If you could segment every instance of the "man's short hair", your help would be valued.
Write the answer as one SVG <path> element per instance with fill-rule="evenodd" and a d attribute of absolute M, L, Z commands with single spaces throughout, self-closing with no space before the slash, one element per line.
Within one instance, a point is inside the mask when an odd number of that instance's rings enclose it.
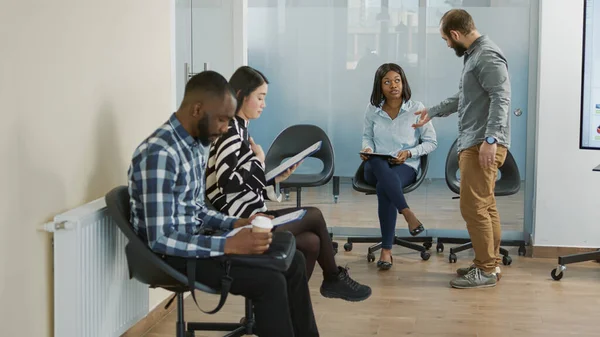
<path fill-rule="evenodd" d="M 450 31 L 454 30 L 459 32 L 464 35 L 467 35 L 472 32 L 476 29 L 473 19 L 470 14 L 466 11 L 462 9 L 452 9 L 445 13 L 442 17 L 440 21 L 442 31 L 446 36 L 450 36 Z"/>
<path fill-rule="evenodd" d="M 185 87 L 184 98 L 193 93 L 200 92 L 208 93 L 222 98 L 225 93 L 229 93 L 235 97 L 235 94 L 228 82 L 222 75 L 217 72 L 209 70 L 206 70 L 195 75 L 188 81 Z"/>

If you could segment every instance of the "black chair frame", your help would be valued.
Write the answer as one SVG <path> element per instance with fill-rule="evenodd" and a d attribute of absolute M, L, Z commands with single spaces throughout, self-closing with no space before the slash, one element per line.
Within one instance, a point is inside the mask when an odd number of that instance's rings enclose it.
<path fill-rule="evenodd" d="M 518 167 L 510 151 L 507 151 L 507 155 L 504 164 L 499 168 L 500 174 L 500 178 L 496 183 L 494 194 L 497 196 L 507 196 L 515 194 L 519 191 L 521 182 Z M 445 178 L 448 188 L 456 194 L 460 194 L 460 182 L 457 175 L 459 169 L 458 158 L 458 138 L 450 148 L 446 159 L 445 170 Z M 450 248 L 449 263 L 457 263 L 457 253 L 473 248 L 471 239 L 447 237 L 437 237 L 436 251 L 440 253 L 444 251 L 444 243 L 455 244 L 460 245 Z M 500 245 L 512 247 L 519 247 L 518 254 L 524 256 L 526 253 L 525 240 L 502 240 Z M 500 253 L 503 257 L 503 265 L 509 265 L 513 262 L 507 249 L 500 247 Z M 456 196 L 451 199 L 460 199 Z"/>
<path fill-rule="evenodd" d="M 149 248 L 135 232 L 129 220 L 130 208 L 128 191 L 126 186 L 119 186 L 110 191 L 105 198 L 109 213 L 119 228 L 127 238 L 128 242 L 125 249 L 130 276 L 151 288 L 159 287 L 175 293 L 172 299 L 167 303 L 167 308 L 175 298 L 177 303 L 176 337 L 193 337 L 196 331 L 220 331 L 229 332 L 225 337 L 237 337 L 253 334 L 255 324 L 252 301 L 248 299 L 245 300 L 245 315 L 239 323 L 210 323 L 184 322 L 184 293 L 190 291 L 187 276 L 181 273 L 169 265 L 158 255 L 153 252 Z M 196 281 L 195 288 L 203 292 L 211 294 L 220 294 L 220 289 L 214 289 Z"/>
<path fill-rule="evenodd" d="M 429 236 L 403 237 L 399 237 L 395 236 L 392 244 L 401 246 L 412 250 L 419 251 L 421 258 L 425 261 L 429 259 L 431 255 L 428 251 L 432 246 L 433 238 Z M 344 247 L 345 251 L 351 251 L 353 247 L 353 243 L 376 243 L 368 248 L 367 259 L 369 263 L 375 261 L 375 257 L 374 253 L 380 249 L 382 245 L 382 236 L 363 236 L 361 237 L 348 237 Z M 364 168 L 365 162 L 363 161 L 359 167 L 353 179 L 353 187 L 356 191 L 371 195 L 376 194 L 376 188 L 365 181 L 364 176 Z M 411 192 L 418 188 L 424 181 L 427 173 L 429 163 L 427 155 L 420 157 L 420 168 L 418 176 L 414 183 L 404 188 L 403 191 L 406 194 Z M 416 242 L 422 242 L 423 246 L 415 244 Z"/>

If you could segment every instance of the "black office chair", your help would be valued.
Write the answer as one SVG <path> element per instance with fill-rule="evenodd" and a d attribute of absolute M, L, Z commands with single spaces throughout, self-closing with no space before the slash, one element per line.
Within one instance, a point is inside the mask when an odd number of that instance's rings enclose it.
<path fill-rule="evenodd" d="M 507 151 L 507 155 L 504 164 L 499 168 L 500 174 L 500 178 L 496 183 L 494 192 L 495 196 L 507 196 L 516 194 L 520 189 L 521 182 L 518 167 L 510 151 Z M 450 149 L 446 160 L 445 175 L 446 182 L 449 189 L 456 194 L 460 194 L 460 181 L 457 175 L 459 170 L 458 157 L 458 138 L 453 144 Z M 438 237 L 436 248 L 437 252 L 443 252 L 444 248 L 444 243 L 451 243 L 462 244 L 450 249 L 449 262 L 456 263 L 457 259 L 456 253 L 472 248 L 472 244 L 469 239 L 445 237 Z M 526 255 L 525 240 L 504 240 L 500 243 L 504 246 L 519 246 L 519 255 Z M 506 249 L 500 247 L 500 252 L 503 256 L 503 265 L 509 265 L 513 262 Z M 453 197 L 454 200 L 460 197 Z"/>
<path fill-rule="evenodd" d="M 427 250 L 432 247 L 432 237 L 425 236 L 407 237 L 395 237 L 394 238 L 394 244 L 414 250 L 419 251 L 423 260 L 429 260 L 430 254 Z M 347 242 L 344 246 L 345 251 L 351 251 L 353 247 L 353 243 L 377 243 L 368 248 L 367 261 L 371 262 L 375 261 L 375 257 L 374 252 L 381 249 L 382 243 L 381 244 L 382 237 L 363 236 L 365 237 L 348 237 Z M 365 162 L 363 161 L 359 167 L 353 179 L 353 187 L 356 191 L 365 193 L 367 195 L 376 194 L 376 187 L 368 184 L 364 178 L 364 168 Z M 402 190 L 406 194 L 412 192 L 420 186 L 426 177 L 429 163 L 427 155 L 420 157 L 420 169 L 417 178 L 413 184 L 407 186 Z M 413 242 L 423 242 L 423 246 L 414 244 Z"/>
<path fill-rule="evenodd" d="M 333 176 L 334 170 L 334 151 L 331 143 L 326 133 L 319 126 L 302 124 L 303 125 L 294 125 L 287 128 L 278 135 L 269 149 L 265 159 L 265 164 L 267 172 L 281 164 L 286 159 L 294 156 L 319 141 L 322 141 L 321 149 L 311 156 L 322 161 L 323 165 L 321 172 L 313 174 L 302 174 L 294 173 L 286 180 L 280 183 L 280 187 L 286 191 L 290 188 L 296 189 L 297 193 L 297 207 L 301 207 L 301 191 L 303 187 L 315 187 L 327 184 Z M 286 192 L 286 199 L 290 195 Z"/>
<path fill-rule="evenodd" d="M 236 337 L 247 335 L 252 335 L 255 322 L 252 303 L 250 299 L 246 299 L 245 308 L 245 316 L 240 323 L 201 323 L 191 322 L 186 324 L 184 320 L 184 293 L 190 290 L 189 288 L 187 276 L 179 272 L 164 261 L 149 248 L 136 234 L 130 222 L 130 199 L 126 186 L 121 186 L 115 188 L 108 193 L 105 198 L 109 213 L 128 240 L 125 250 L 130 276 L 152 288 L 160 287 L 176 293 L 177 305 L 176 337 L 194 337 L 194 331 L 232 331 L 225 336 Z M 197 282 L 194 287 L 201 291 L 212 294 L 221 294 L 218 290 Z"/>

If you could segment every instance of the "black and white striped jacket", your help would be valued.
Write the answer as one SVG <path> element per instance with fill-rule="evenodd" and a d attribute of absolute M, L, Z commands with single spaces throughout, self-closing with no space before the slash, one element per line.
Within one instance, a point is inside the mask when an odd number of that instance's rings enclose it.
<path fill-rule="evenodd" d="M 264 164 L 254 154 L 250 146 L 247 126 L 248 122 L 240 117 L 236 116 L 230 122 L 228 131 L 212 144 L 210 148 L 206 176 L 206 195 L 217 210 L 229 215 L 239 217 L 248 217 L 258 212 L 263 212 L 267 210 L 265 199 L 276 201 L 281 201 L 281 197 L 276 191 L 275 182 L 265 183 L 265 177 Z"/>

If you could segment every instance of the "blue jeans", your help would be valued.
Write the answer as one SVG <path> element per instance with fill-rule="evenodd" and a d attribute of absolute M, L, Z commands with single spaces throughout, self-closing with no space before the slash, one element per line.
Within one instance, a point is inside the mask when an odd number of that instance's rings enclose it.
<path fill-rule="evenodd" d="M 403 188 L 415 182 L 416 178 L 416 173 L 414 169 L 406 164 L 396 165 L 390 165 L 387 160 L 382 158 L 372 157 L 365 163 L 365 181 L 369 184 L 375 186 L 378 199 L 378 213 L 382 238 L 382 248 L 387 249 L 391 249 L 393 244 L 395 232 L 395 227 L 398 213 L 408 207 L 403 191 Z"/>

